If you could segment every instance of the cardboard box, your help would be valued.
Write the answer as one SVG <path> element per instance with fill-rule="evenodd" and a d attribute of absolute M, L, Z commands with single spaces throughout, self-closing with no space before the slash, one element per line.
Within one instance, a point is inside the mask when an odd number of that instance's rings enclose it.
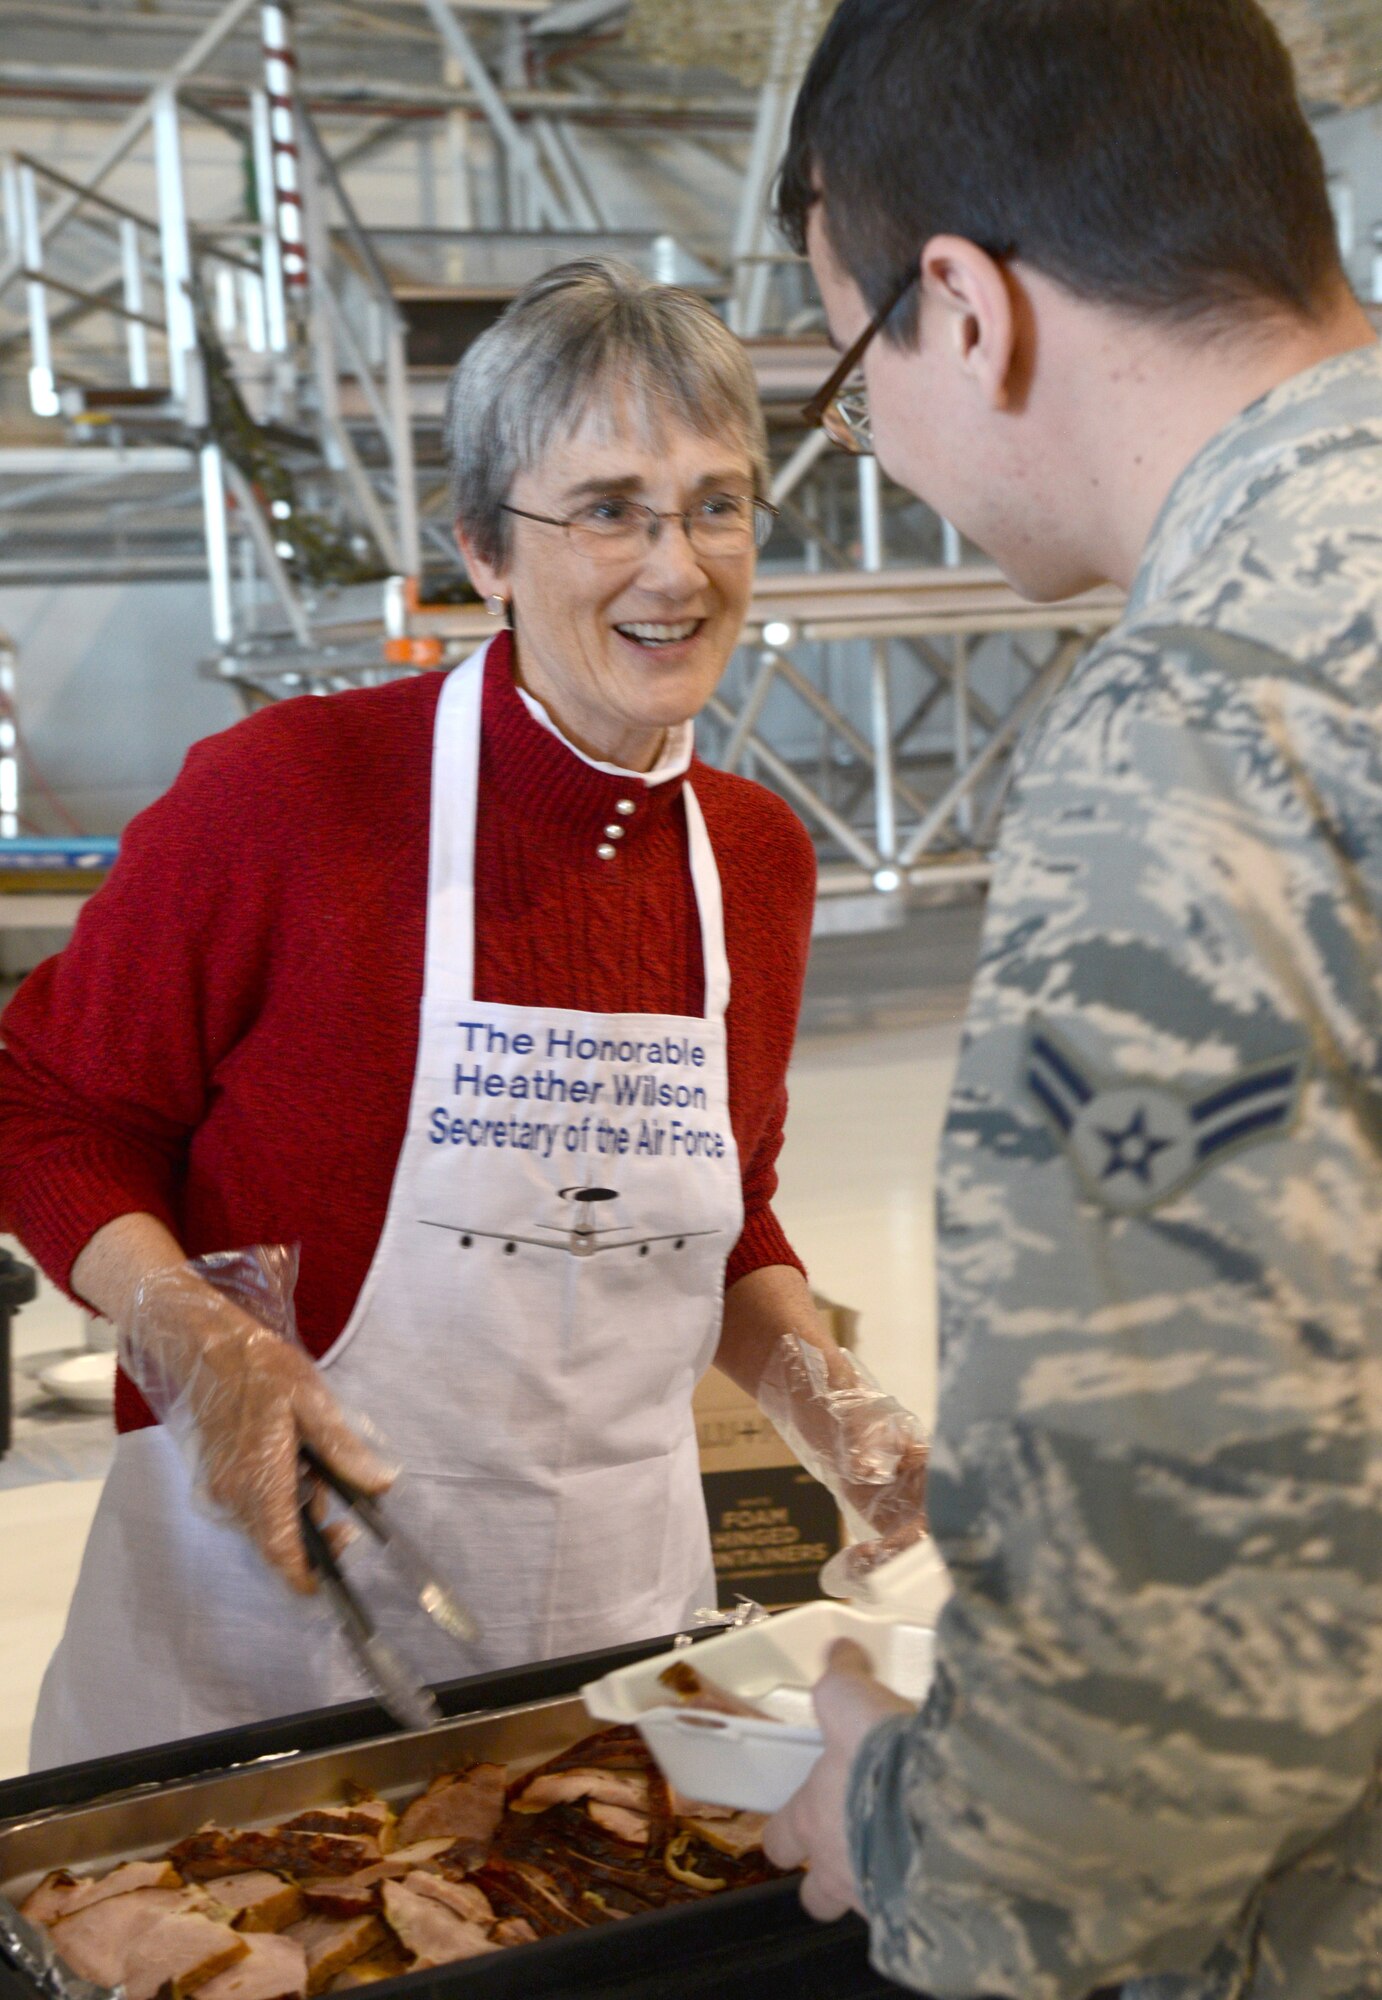
<path fill-rule="evenodd" d="M 818 1571 L 841 1544 L 843 1525 L 831 1494 L 802 1469 L 753 1399 L 713 1368 L 696 1388 L 694 1408 L 720 1606 L 729 1608 L 741 1594 L 770 1607 L 795 1605 L 819 1596 Z M 858 1314 L 817 1297 L 816 1304 L 840 1346 L 854 1345 Z"/>

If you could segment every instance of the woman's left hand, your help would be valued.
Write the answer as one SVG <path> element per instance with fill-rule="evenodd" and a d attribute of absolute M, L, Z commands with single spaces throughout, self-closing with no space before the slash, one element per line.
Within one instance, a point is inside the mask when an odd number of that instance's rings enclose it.
<path fill-rule="evenodd" d="M 925 1535 L 928 1445 L 918 1418 L 880 1388 L 854 1356 L 789 1331 L 774 1344 L 755 1389 L 759 1404 L 808 1471 L 890 1546 L 889 1555 Z"/>
<path fill-rule="evenodd" d="M 814 1690 L 813 1699 L 826 1747 L 805 1784 L 767 1824 L 763 1846 L 770 1861 L 782 1869 L 806 1868 L 800 1899 L 807 1912 L 819 1921 L 834 1921 L 851 1909 L 865 1913 L 849 1852 L 846 1804 L 854 1763 L 865 1739 L 880 1722 L 896 1715 L 915 1713 L 914 1707 L 875 1680 L 867 1653 L 852 1641 L 836 1641 L 829 1656 L 826 1673 Z"/>

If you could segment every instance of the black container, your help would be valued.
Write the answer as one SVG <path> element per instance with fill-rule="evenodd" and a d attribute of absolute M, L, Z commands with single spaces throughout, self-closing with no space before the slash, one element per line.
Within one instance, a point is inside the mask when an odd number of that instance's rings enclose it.
<path fill-rule="evenodd" d="M 370 1986 L 370 2000 L 595 2000 L 763 2000 L 766 1992 L 789 1995 L 791 2000 L 872 2000 L 901 1990 L 869 1968 L 865 1926 L 854 1917 L 830 1926 L 815 1925 L 801 1911 L 795 1877 L 486 1956 Z M 390 1725 L 373 1702 L 359 1702 L 0 1783 L 0 1824 L 83 1807 L 109 1794 L 224 1772 L 255 1759 L 348 1746 L 382 1735 Z M 487 1714 L 572 1695 L 586 1682 L 668 1647 L 666 1639 L 451 1683 L 436 1691 L 447 1718 Z M 0 2000 L 36 2000 L 36 1987 L 0 1959 Z"/>
<path fill-rule="evenodd" d="M 9 1252 L 0 1252 L 0 1458 L 4 1457 L 11 1447 L 13 1422 L 11 1343 L 11 1326 L 13 1315 L 24 1305 L 33 1301 L 37 1291 L 37 1277 L 33 1268 L 17 1260 Z"/>

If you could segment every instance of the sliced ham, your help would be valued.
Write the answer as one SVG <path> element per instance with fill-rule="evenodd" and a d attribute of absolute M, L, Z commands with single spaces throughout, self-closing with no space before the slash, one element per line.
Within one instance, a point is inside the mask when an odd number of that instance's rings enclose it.
<path fill-rule="evenodd" d="M 478 1923 L 464 1919 L 429 1896 L 416 1894 L 402 1884 L 387 1881 L 381 1890 L 385 1916 L 400 1942 L 413 1957 L 413 1969 L 435 1967 L 475 1957 L 500 1949 Z"/>
<path fill-rule="evenodd" d="M 714 1713 L 765 1720 L 775 1720 L 763 1710 L 721 1686 L 692 1665 L 689 1660 L 679 1659 L 672 1662 L 658 1674 L 658 1683 L 675 1694 L 685 1706 Z"/>
<path fill-rule="evenodd" d="M 728 1819 L 736 1816 L 738 1809 L 688 1798 L 680 1794 L 673 1788 L 669 1788 L 669 1803 L 672 1814 L 678 1818 L 696 1818 L 702 1820 Z"/>
<path fill-rule="evenodd" d="M 543 1936 L 588 1927 L 590 1919 L 577 1908 L 581 1897 L 572 1878 L 563 1869 L 564 1883 L 553 1873 L 531 1862 L 498 1858 L 477 1873 L 477 1881 L 496 1908 L 506 1916 L 526 1917 Z"/>
<path fill-rule="evenodd" d="M 366 1836 L 375 1839 L 382 1853 L 387 1853 L 393 1842 L 397 1821 L 392 1807 L 384 1800 L 367 1798 L 355 1803 L 304 1811 L 283 1822 L 280 1832 L 329 1833 Z"/>
<path fill-rule="evenodd" d="M 647 1814 L 630 1810 L 620 1805 L 609 1804 L 593 1799 L 587 1809 L 590 1819 L 614 1837 L 631 1845 L 646 1847 L 649 1839 L 650 1823 Z"/>
<path fill-rule="evenodd" d="M 189 1911 L 167 1914 L 140 1931 L 130 1944 L 120 1979 L 128 2000 L 153 2000 L 163 1986 L 171 1986 L 175 1995 L 187 1992 L 217 1976 L 248 1954 L 248 1941 L 226 1925 L 199 1912 Z"/>
<path fill-rule="evenodd" d="M 169 1914 L 198 1908 L 204 1900 L 195 1890 L 149 1888 L 106 1899 L 55 1921 L 48 1929 L 57 1951 L 74 1972 L 100 1985 L 113 1986 L 121 1981 L 127 1954 L 138 1935 Z"/>
<path fill-rule="evenodd" d="M 277 1828 L 264 1831 L 225 1829 L 210 1824 L 169 1850 L 169 1859 L 185 1876 L 195 1880 L 212 1880 L 225 1876 L 260 1870 L 302 1877 L 352 1874 L 382 1858 L 379 1842 L 375 1836 Z"/>
<path fill-rule="evenodd" d="M 746 1812 L 737 1812 L 726 1816 L 702 1817 L 698 1815 L 685 1820 L 686 1827 L 707 1844 L 736 1859 L 762 1847 L 763 1835 L 768 1815 Z"/>
<path fill-rule="evenodd" d="M 470 1881 L 454 1882 L 438 1876 L 416 1871 L 404 1879 L 402 1886 L 411 1893 L 432 1898 L 465 1920 L 486 1926 L 492 1925 L 496 1919 L 494 1909 L 481 1889 Z"/>
<path fill-rule="evenodd" d="M 398 1845 L 405 1846 L 423 1839 L 446 1837 L 460 1849 L 460 1859 L 471 1856 L 470 1865 L 476 1865 L 487 1855 L 504 1810 L 507 1772 L 502 1765 L 481 1763 L 456 1776 L 438 1779 L 421 1798 L 414 1801 L 403 1815 L 398 1828 Z"/>
<path fill-rule="evenodd" d="M 49 1875 L 25 1901 L 20 1912 L 32 1921 L 45 1924 L 116 1896 L 150 1888 L 179 1888 L 182 1878 L 167 1860 L 126 1862 L 102 1877 L 82 1879 L 62 1870 Z"/>
<path fill-rule="evenodd" d="M 451 1838 L 445 1835 L 435 1838 L 425 1839 L 394 1847 L 383 1861 L 375 1865 L 374 1870 L 380 1879 L 400 1871 L 405 1873 L 442 1857 L 453 1845 Z"/>
<path fill-rule="evenodd" d="M 255 1933 L 245 1936 L 246 1954 L 241 1960 L 197 1987 L 198 2000 L 305 2000 L 308 1981 L 307 1955 L 298 1941 L 267 1933 Z"/>
<path fill-rule="evenodd" d="M 355 1915 L 378 1906 L 378 1885 L 385 1879 L 403 1879 L 415 1870 L 440 1864 L 450 1853 L 455 1843 L 444 1837 L 394 1849 L 385 1859 L 350 1876 L 314 1878 L 302 1882 L 302 1892 L 308 1908 L 326 1914 Z"/>
<path fill-rule="evenodd" d="M 249 1871 L 215 1879 L 214 1898 L 237 1929 L 246 1933 L 276 1933 L 304 1915 L 303 1893 L 298 1885 L 270 1872 Z"/>
<path fill-rule="evenodd" d="M 587 1798 L 636 1812 L 648 1812 L 650 1799 L 649 1779 L 644 1773 L 578 1767 L 537 1777 L 510 1802 L 510 1810 L 522 1814 L 537 1814 L 559 1805 Z"/>
<path fill-rule="evenodd" d="M 77 1907 L 88 1907 L 110 1897 L 138 1890 L 177 1888 L 182 1886 L 182 1879 L 175 1868 L 165 1859 L 127 1862 L 99 1879 L 83 1887 Z"/>
<path fill-rule="evenodd" d="M 379 1883 L 384 1877 L 371 1869 L 357 1876 L 311 1880 L 302 1884 L 302 1898 L 307 1914 L 342 1918 L 373 1914 L 379 1908 Z"/>
<path fill-rule="evenodd" d="M 383 1929 L 377 1918 L 372 1915 L 342 1919 L 316 1916 L 306 1918 L 288 1928 L 283 1934 L 301 1945 L 306 1954 L 308 1969 L 308 1994 L 314 1996 L 323 1991 L 339 1973 L 372 1950 L 384 1937 Z"/>
<path fill-rule="evenodd" d="M 410 1969 L 406 1955 L 401 1952 L 395 1940 L 391 1939 L 389 1945 L 381 1951 L 372 1953 L 352 1965 L 334 1979 L 326 1990 L 331 1994 L 360 1988 L 384 1980 L 397 1978 Z"/>
<path fill-rule="evenodd" d="M 79 1895 L 86 1885 L 80 1878 L 64 1868 L 47 1874 L 20 1906 L 20 1914 L 30 1922 L 45 1926 L 49 1925 L 69 1909 L 75 1896 Z"/>
<path fill-rule="evenodd" d="M 525 1918 L 509 1918 L 495 1925 L 490 1935 L 496 1944 L 503 1946 L 510 1946 L 538 1941 L 538 1933 Z"/>

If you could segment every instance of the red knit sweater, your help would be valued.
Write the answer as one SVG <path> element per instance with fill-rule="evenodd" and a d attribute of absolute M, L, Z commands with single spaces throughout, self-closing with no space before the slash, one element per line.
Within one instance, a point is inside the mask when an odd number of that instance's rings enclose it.
<path fill-rule="evenodd" d="M 86 909 L 66 950 L 31 974 L 0 1022 L 0 1218 L 61 1286 L 91 1235 L 123 1212 L 161 1217 L 192 1255 L 265 1241 L 302 1243 L 297 1316 L 306 1346 L 323 1353 L 346 1323 L 377 1243 L 408 1114 L 422 988 L 433 726 L 441 675 L 320 700 L 289 700 L 193 747 L 172 790 L 129 825 L 111 879 Z M 485 674 L 477 842 L 476 995 L 481 1001 L 593 1011 L 697 1015 L 703 1011 L 702 953 L 679 779 L 652 786 L 595 772 L 531 717 L 514 691 L 508 635 L 491 646 Z M 728 1264 L 727 1285 L 765 1264 L 798 1263 L 771 1210 L 786 1107 L 785 1079 L 808 955 L 815 855 L 800 821 L 770 792 L 695 761 L 691 774 L 721 874 L 732 995 L 727 1020 L 730 1112 L 742 1166 L 746 1225 Z M 638 799 L 613 862 L 595 854 L 617 798 Z M 120 1429 L 152 1421 L 133 1386 L 121 1380 L 116 1405 Z"/>

